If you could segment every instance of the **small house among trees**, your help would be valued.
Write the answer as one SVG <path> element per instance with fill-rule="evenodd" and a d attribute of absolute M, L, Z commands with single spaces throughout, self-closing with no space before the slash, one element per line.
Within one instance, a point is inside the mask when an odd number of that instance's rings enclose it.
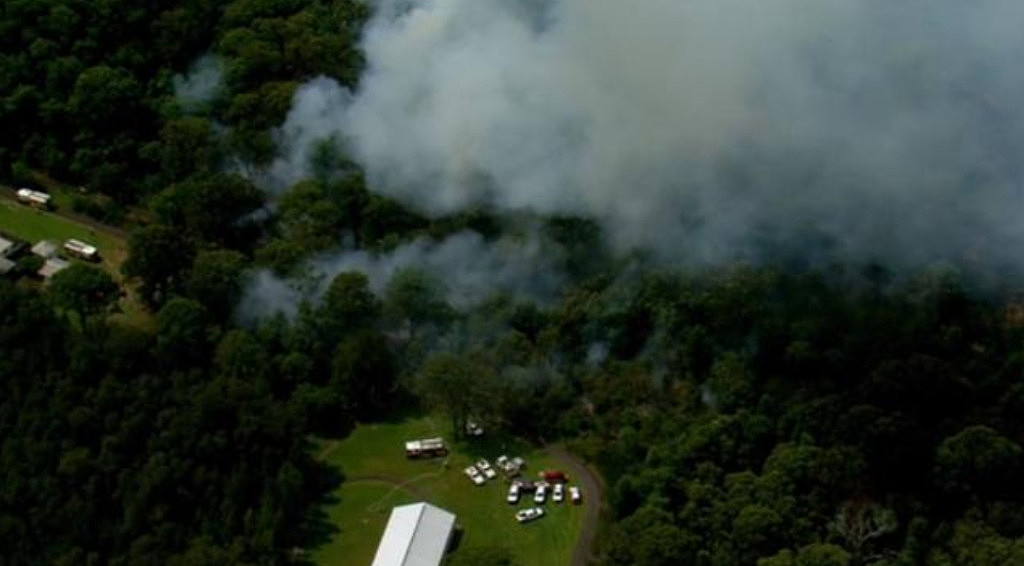
<path fill-rule="evenodd" d="M 58 257 L 47 258 L 41 269 L 36 273 L 45 280 L 48 280 L 61 271 L 69 267 L 71 265 L 68 261 Z"/>
<path fill-rule="evenodd" d="M 15 247 L 15 243 L 12 241 L 2 237 L 0 237 L 0 258 L 4 258 L 9 257 L 12 253 Z"/>
<path fill-rule="evenodd" d="M 42 240 L 31 247 L 31 253 L 45 259 L 51 258 L 56 256 L 58 248 L 57 244 L 49 240 Z"/>

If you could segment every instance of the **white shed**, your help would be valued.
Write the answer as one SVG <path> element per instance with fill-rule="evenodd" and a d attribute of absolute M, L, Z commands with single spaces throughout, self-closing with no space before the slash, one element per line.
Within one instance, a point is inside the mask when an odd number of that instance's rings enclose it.
<path fill-rule="evenodd" d="M 10 240 L 0 237 L 0 257 L 6 257 L 14 250 L 15 246 L 14 242 Z"/>
<path fill-rule="evenodd" d="M 456 518 L 454 514 L 426 503 L 418 503 L 396 507 L 393 509 L 376 554 L 371 566 L 439 566 L 444 558 L 454 530 Z"/>
<path fill-rule="evenodd" d="M 51 258 L 56 256 L 58 250 L 58 246 L 55 242 L 48 240 L 42 240 L 33 245 L 31 249 L 32 253 L 45 259 Z"/>

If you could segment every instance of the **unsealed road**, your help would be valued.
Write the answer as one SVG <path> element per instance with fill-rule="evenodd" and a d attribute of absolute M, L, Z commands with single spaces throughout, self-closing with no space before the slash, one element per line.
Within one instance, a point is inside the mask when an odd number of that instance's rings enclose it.
<path fill-rule="evenodd" d="M 583 506 L 586 510 L 583 527 L 572 556 L 571 566 L 587 566 L 593 559 L 593 547 L 600 524 L 601 508 L 603 500 L 603 483 L 600 477 L 595 473 L 580 459 L 569 452 L 561 445 L 551 445 L 544 447 L 547 453 L 565 464 L 569 476 L 582 486 Z"/>

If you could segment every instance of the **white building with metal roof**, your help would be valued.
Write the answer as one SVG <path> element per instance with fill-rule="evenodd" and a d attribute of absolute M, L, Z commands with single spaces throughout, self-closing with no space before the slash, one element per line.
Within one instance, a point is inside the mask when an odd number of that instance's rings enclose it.
<path fill-rule="evenodd" d="M 31 253 L 44 258 L 45 259 L 55 257 L 57 253 L 58 247 L 55 242 L 48 240 L 42 240 L 35 244 L 31 249 Z"/>
<path fill-rule="evenodd" d="M 396 507 L 393 509 L 376 554 L 371 566 L 439 566 L 443 560 L 455 528 L 456 517 L 452 513 L 426 503 L 418 503 Z"/>
<path fill-rule="evenodd" d="M 5 257 L 14 250 L 15 244 L 14 242 L 4 238 L 0 236 L 0 258 Z"/>

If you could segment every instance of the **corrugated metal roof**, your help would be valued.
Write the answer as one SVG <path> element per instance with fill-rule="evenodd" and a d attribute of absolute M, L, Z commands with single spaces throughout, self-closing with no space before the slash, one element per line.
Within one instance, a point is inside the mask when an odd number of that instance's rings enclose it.
<path fill-rule="evenodd" d="M 371 566 L 438 566 L 442 561 L 455 524 L 455 514 L 425 503 L 398 506 L 393 509 L 373 562 Z"/>

